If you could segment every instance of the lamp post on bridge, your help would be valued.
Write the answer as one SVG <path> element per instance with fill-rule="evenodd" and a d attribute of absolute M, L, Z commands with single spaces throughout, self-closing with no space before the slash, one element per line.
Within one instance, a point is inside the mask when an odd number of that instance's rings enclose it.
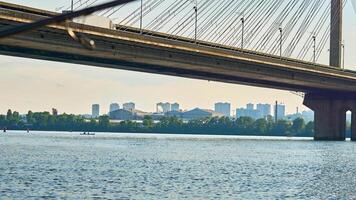
<path fill-rule="evenodd" d="M 142 30 L 143 26 L 143 0 L 141 0 L 140 11 L 140 34 L 144 33 L 143 32 L 143 28 Z"/>
<path fill-rule="evenodd" d="M 343 41 L 341 45 L 342 49 L 342 68 L 345 69 L 345 41 Z"/>
<path fill-rule="evenodd" d="M 316 36 L 314 35 L 312 36 L 313 42 L 313 62 L 315 65 L 316 61 Z"/>
<path fill-rule="evenodd" d="M 241 19 L 242 26 L 241 35 L 241 49 L 245 48 L 244 47 L 244 30 L 245 26 L 244 28 L 245 24 L 245 20 L 244 15 Z"/>
<path fill-rule="evenodd" d="M 195 14 L 195 36 L 194 40 L 195 38 L 195 43 L 197 43 L 197 34 L 198 20 L 198 1 L 196 0 L 195 2 L 195 6 L 193 7 Z"/>
<path fill-rule="evenodd" d="M 71 0 L 71 12 L 73 12 L 74 8 L 74 0 Z"/>
<path fill-rule="evenodd" d="M 282 27 L 279 28 L 280 34 L 280 56 L 282 59 L 282 51 L 283 37 L 283 31 Z"/>

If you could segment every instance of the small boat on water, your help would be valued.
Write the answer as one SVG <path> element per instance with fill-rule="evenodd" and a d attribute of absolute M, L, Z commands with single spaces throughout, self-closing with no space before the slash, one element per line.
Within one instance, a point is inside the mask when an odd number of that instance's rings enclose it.
<path fill-rule="evenodd" d="M 79 135 L 91 136 L 95 135 L 95 133 L 85 132 L 84 132 Z"/>

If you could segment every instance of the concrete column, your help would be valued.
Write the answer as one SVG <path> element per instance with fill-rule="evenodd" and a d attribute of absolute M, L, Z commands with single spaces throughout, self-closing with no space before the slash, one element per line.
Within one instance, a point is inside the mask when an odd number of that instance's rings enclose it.
<path fill-rule="evenodd" d="M 331 14 L 330 35 L 330 66 L 339 67 L 341 67 L 342 49 L 342 26 L 343 18 L 342 20 L 343 1 L 341 0 L 331 0 Z"/>
<path fill-rule="evenodd" d="M 314 120 L 314 133 L 315 131 L 314 140 L 344 141 L 346 137 L 346 129 L 345 131 L 346 123 L 346 115 L 347 105 L 344 100 L 336 99 L 331 98 L 333 97 L 311 94 L 306 94 L 304 101 L 304 105 L 305 105 L 314 111 L 315 115 Z"/>
<path fill-rule="evenodd" d="M 356 141 L 356 113 L 352 113 L 351 128 L 351 139 L 352 141 Z"/>

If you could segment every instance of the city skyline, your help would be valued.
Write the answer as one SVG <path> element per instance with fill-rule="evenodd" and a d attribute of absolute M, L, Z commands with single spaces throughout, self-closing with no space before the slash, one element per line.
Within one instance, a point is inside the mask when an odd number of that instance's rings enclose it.
<path fill-rule="evenodd" d="M 154 111 L 156 102 L 178 102 L 186 109 L 194 109 L 198 106 L 204 108 L 214 108 L 215 102 L 226 101 L 231 102 L 231 108 L 237 108 L 250 102 L 256 104 L 262 102 L 273 104 L 277 100 L 288 105 L 286 113 L 294 113 L 298 106 L 300 111 L 309 110 L 302 105 L 303 99 L 287 91 L 284 91 L 246 86 L 167 76 L 111 69 L 107 69 L 70 64 L 21 58 L 5 56 L 0 56 L 0 89 L 2 93 L 0 113 L 5 113 L 9 108 L 25 114 L 28 110 L 41 111 L 50 111 L 54 106 L 61 112 L 65 111 L 74 114 L 89 113 L 88 108 L 94 102 L 104 106 L 114 102 L 134 101 L 140 110 Z M 344 33 L 347 48 L 346 55 L 346 65 L 348 69 L 356 70 L 356 61 L 351 54 L 356 48 L 356 43 L 352 43 L 355 37 L 356 24 L 353 20 L 355 15 L 350 3 L 345 10 L 345 28 Z M 39 0 L 35 2 L 23 0 L 11 0 L 6 2 L 21 4 L 46 9 L 53 10 L 65 2 L 58 2 Z M 109 105 L 101 108 L 105 114 L 109 111 Z M 323 58 L 323 62 L 328 59 Z"/>
<path fill-rule="evenodd" d="M 169 109 L 151 111 L 140 109 L 136 109 L 136 103 L 132 102 L 126 103 L 121 104 L 116 102 L 111 102 L 108 106 L 108 111 L 101 108 L 106 108 L 107 106 L 96 103 L 91 104 L 91 110 L 87 112 L 83 113 L 77 113 L 75 114 L 86 115 L 90 114 L 96 116 L 104 115 L 108 115 L 112 112 L 117 110 L 138 111 L 143 111 L 147 113 L 164 113 L 173 111 L 184 112 L 191 110 L 197 109 L 201 109 L 210 110 L 223 115 L 229 117 L 237 116 L 237 113 L 239 109 L 254 111 L 259 111 L 260 113 L 255 115 L 263 117 L 269 116 L 274 116 L 275 112 L 275 105 L 270 104 L 266 103 L 259 103 L 255 104 L 251 103 L 247 103 L 244 108 L 243 106 L 233 108 L 235 107 L 231 107 L 231 103 L 227 102 L 221 103 L 223 102 L 216 102 L 212 108 L 206 108 L 198 106 L 188 109 L 179 107 L 182 106 L 177 102 L 170 104 Z M 308 110 L 300 111 L 298 107 L 296 108 L 295 112 L 290 113 L 286 113 L 285 111 L 287 107 L 284 103 L 278 103 L 278 106 L 283 106 L 282 116 L 289 115 L 312 111 Z M 56 110 L 56 112 L 61 113 L 73 114 L 75 113 L 65 112 L 66 111 L 59 112 L 56 108 L 52 107 L 51 110 Z M 165 106 L 170 103 L 160 103 L 162 102 L 156 104 L 156 107 L 161 104 Z M 41 111 L 30 110 L 36 112 L 43 112 Z M 21 114 L 25 114 L 28 112 L 20 113 Z M 13 111 L 17 111 L 16 109 L 14 110 L 10 109 Z M 48 110 L 43 110 L 46 112 Z M 0 113 L 1 114 L 5 113 Z"/>

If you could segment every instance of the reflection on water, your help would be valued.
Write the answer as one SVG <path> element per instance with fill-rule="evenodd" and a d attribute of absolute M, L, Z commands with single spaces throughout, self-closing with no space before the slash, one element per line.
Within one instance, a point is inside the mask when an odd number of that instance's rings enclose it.
<path fill-rule="evenodd" d="M 296 140 L 289 138 L 221 137 L 211 136 L 159 135 L 121 134 L 98 134 L 94 136 L 81 136 L 77 133 L 50 133 L 40 132 L 28 134 L 20 132 L 10 132 L 6 134 L 0 134 L 0 197 L 14 199 L 32 199 L 56 197 L 74 199 L 102 198 L 111 199 L 259 199 L 349 199 L 356 198 L 356 143 L 346 142 L 315 142 L 307 138 Z"/>

